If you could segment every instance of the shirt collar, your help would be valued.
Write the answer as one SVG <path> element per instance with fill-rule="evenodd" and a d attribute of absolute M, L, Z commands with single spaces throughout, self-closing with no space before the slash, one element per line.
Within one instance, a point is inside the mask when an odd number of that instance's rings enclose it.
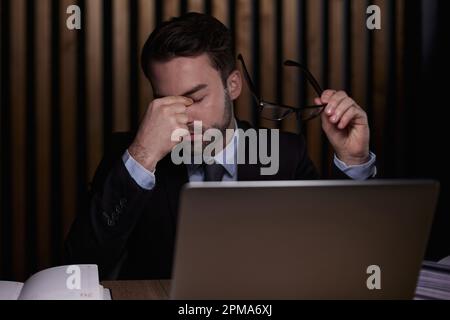
<path fill-rule="evenodd" d="M 237 123 L 235 119 L 235 128 L 234 133 L 232 138 L 225 148 L 214 157 L 215 163 L 222 165 L 230 176 L 234 176 L 236 171 L 236 167 L 237 159 L 236 155 L 237 153 L 237 148 L 239 141 L 239 137 Z"/>
<path fill-rule="evenodd" d="M 235 128 L 234 133 L 232 138 L 225 148 L 221 151 L 213 158 L 215 163 L 220 164 L 224 167 L 226 171 L 231 177 L 235 176 L 237 168 L 236 163 L 237 165 L 237 147 L 239 142 L 238 125 L 235 119 Z M 191 171 L 198 169 L 199 165 L 188 165 L 188 169 Z"/>

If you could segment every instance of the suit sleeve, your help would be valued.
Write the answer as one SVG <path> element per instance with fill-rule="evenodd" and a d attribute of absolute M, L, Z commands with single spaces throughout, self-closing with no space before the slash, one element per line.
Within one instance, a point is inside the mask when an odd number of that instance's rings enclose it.
<path fill-rule="evenodd" d="M 101 279 L 114 279 L 119 271 L 121 263 L 127 256 L 127 242 L 137 222 L 145 209 L 147 201 L 151 201 L 153 191 L 141 188 L 130 175 L 121 158 L 119 152 L 111 157 L 105 157 L 97 170 L 95 177 L 86 197 L 83 210 L 79 212 L 73 224 L 65 243 L 65 254 L 66 262 L 70 264 L 98 264 Z"/>
<path fill-rule="evenodd" d="M 296 145 L 292 143 L 292 135 L 289 143 L 291 144 L 288 148 L 288 150 L 295 150 L 294 146 L 297 146 L 297 157 L 295 175 L 295 180 L 315 180 L 322 179 L 316 168 L 314 164 L 309 157 L 306 144 L 304 137 L 301 135 L 296 137 Z M 336 164 L 336 162 L 333 162 L 331 172 L 331 177 L 325 177 L 329 179 L 340 180 L 347 180 L 351 179 L 350 176 L 343 172 Z M 370 171 L 374 165 L 374 162 L 370 162 Z"/>
<path fill-rule="evenodd" d="M 317 180 L 321 178 L 315 166 L 311 160 L 308 155 L 306 144 L 304 137 L 300 134 L 299 136 L 295 135 L 296 139 L 295 143 L 297 148 L 292 147 L 289 149 L 293 150 L 298 149 L 297 156 L 295 175 L 295 180 Z M 291 134 L 291 138 L 295 137 Z"/>

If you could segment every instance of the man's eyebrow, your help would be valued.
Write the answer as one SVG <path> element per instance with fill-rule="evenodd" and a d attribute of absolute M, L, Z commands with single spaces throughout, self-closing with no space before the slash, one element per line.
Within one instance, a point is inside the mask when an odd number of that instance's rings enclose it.
<path fill-rule="evenodd" d="M 194 87 L 194 88 L 188 91 L 181 95 L 179 96 L 188 97 L 199 91 L 208 87 L 208 85 L 206 84 L 201 84 Z M 154 96 L 155 99 L 159 99 L 164 97 L 163 96 L 157 93 L 155 93 Z"/>
<path fill-rule="evenodd" d="M 201 90 L 206 88 L 207 87 L 209 86 L 206 84 L 201 84 L 194 87 L 194 88 L 188 91 L 181 95 L 181 96 L 188 97 Z"/>

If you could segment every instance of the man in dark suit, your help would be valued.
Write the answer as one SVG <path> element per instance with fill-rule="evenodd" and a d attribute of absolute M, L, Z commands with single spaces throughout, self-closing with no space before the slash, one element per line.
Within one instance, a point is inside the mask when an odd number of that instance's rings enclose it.
<path fill-rule="evenodd" d="M 242 89 L 242 77 L 236 66 L 235 55 L 229 30 L 217 20 L 209 16 L 200 14 L 189 14 L 165 23 L 151 34 L 142 51 L 142 67 L 152 85 L 156 99 L 149 106 L 137 134 L 119 134 L 115 136 L 111 149 L 105 156 L 92 183 L 85 211 L 79 213 L 72 227 L 66 243 L 67 262 L 75 264 L 94 263 L 99 265 L 101 279 L 165 279 L 171 277 L 176 229 L 179 194 L 182 186 L 189 181 L 250 181 L 273 180 L 305 180 L 318 179 L 319 175 L 307 155 L 305 143 L 301 136 L 281 132 L 277 137 L 278 169 L 274 175 L 262 175 L 260 169 L 264 166 L 260 160 L 255 163 L 238 163 L 228 160 L 236 158 L 238 146 L 246 145 L 245 153 L 247 157 L 259 143 L 245 144 L 245 137 L 237 133 L 252 130 L 249 124 L 235 120 L 232 103 L 240 96 Z M 321 115 L 323 128 L 335 151 L 334 170 L 337 178 L 367 179 L 376 175 L 375 156 L 369 150 L 369 129 L 366 113 L 344 92 L 328 90 L 314 102 L 319 105 L 325 104 L 326 108 Z M 182 141 L 192 145 L 199 136 L 194 134 L 194 123 L 201 120 L 203 134 L 210 128 L 223 133 L 230 131 L 235 133 L 226 139 L 207 164 L 174 164 L 171 152 L 181 141 L 172 138 L 175 131 L 182 132 Z M 201 151 L 210 144 L 201 139 Z M 270 149 L 274 140 L 263 141 Z"/>

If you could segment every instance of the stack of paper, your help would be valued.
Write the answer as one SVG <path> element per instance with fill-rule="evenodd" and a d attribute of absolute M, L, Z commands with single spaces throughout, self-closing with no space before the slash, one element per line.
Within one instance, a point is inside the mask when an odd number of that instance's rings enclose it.
<path fill-rule="evenodd" d="M 432 262 L 424 262 L 419 278 L 417 287 L 416 292 L 416 300 L 431 300 L 435 299 L 444 300 L 450 300 L 450 266 Z"/>
<path fill-rule="evenodd" d="M 24 283 L 0 281 L 0 300 L 111 300 L 111 295 L 109 290 L 104 288 L 99 282 L 98 269 L 97 265 L 80 265 L 78 266 L 64 266 L 47 269 L 37 273 L 31 277 Z"/>

